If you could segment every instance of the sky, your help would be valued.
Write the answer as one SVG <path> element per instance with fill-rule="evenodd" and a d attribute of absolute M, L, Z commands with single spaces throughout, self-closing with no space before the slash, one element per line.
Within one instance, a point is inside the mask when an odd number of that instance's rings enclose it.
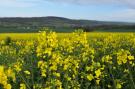
<path fill-rule="evenodd" d="M 118 21 L 131 22 L 135 22 L 135 1 L 133 0 L 0 0 L 0 17 L 36 17 L 53 16 L 64 17 L 72 19 L 83 19 L 92 20 L 109 21 Z"/>

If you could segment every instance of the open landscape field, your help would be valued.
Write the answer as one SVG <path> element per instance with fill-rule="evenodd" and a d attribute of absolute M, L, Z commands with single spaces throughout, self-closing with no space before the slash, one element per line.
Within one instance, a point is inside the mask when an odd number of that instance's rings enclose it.
<path fill-rule="evenodd" d="M 135 0 L 1 0 L 0 3 L 0 89 L 135 89 Z"/>
<path fill-rule="evenodd" d="M 102 89 L 135 89 L 135 57 L 134 59 L 135 53 L 135 33 L 119 33 L 95 32 L 87 33 L 80 30 L 73 33 L 57 33 L 53 32 L 45 31 L 38 33 L 6 33 L 0 34 L 0 84 L 0 88 L 5 89 L 62 89 Z"/>

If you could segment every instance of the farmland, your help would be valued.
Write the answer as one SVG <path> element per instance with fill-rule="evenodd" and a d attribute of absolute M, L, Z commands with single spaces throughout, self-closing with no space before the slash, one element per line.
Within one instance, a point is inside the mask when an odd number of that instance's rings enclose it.
<path fill-rule="evenodd" d="M 6 33 L 0 34 L 0 84 L 0 88 L 9 89 L 49 89 L 124 89 L 135 89 L 135 57 L 134 59 L 135 53 L 135 33 L 118 33 L 96 32 L 86 33 L 80 30 L 72 33 L 57 33 L 53 32 L 45 31 L 38 33 Z"/>
<path fill-rule="evenodd" d="M 0 33 L 0 40 L 3 40 L 7 38 L 5 37 L 9 37 L 13 40 L 32 40 L 33 38 L 33 40 L 37 38 L 40 34 L 38 33 Z M 105 36 L 108 35 L 108 36 L 111 35 L 117 35 L 115 36 L 120 35 L 120 36 L 123 35 L 123 36 L 126 35 L 135 34 L 134 32 L 106 32 L 102 31 L 98 32 L 99 31 L 95 32 L 90 32 L 86 33 L 88 38 L 92 39 L 92 38 Z M 67 37 L 71 35 L 71 31 L 69 34 L 69 32 L 67 33 L 57 33 L 59 39 L 65 37 Z"/>

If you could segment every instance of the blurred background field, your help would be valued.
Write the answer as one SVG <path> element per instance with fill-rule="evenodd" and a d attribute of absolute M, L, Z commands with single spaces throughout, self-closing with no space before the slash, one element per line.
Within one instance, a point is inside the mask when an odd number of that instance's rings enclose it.
<path fill-rule="evenodd" d="M 9 37 L 13 40 L 29 40 L 36 39 L 38 37 L 39 33 L 0 33 L 0 40 L 2 40 L 6 38 L 7 37 Z M 102 37 L 112 35 L 119 35 L 121 36 L 124 35 L 122 36 L 127 35 L 132 35 L 130 34 L 135 35 L 135 33 L 131 32 L 88 32 L 87 35 L 88 39 L 94 38 L 97 37 Z M 62 38 L 60 39 L 67 37 L 72 36 L 72 33 L 57 33 L 59 39 Z"/>

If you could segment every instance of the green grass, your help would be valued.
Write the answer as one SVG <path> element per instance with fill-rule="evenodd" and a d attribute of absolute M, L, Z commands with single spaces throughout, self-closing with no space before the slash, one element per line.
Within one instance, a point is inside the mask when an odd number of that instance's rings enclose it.
<path fill-rule="evenodd" d="M 135 32 L 135 29 L 97 29 L 93 32 Z"/>
<path fill-rule="evenodd" d="M 27 27 L 29 28 L 25 27 L 0 27 L 0 33 L 36 33 L 40 31 L 42 29 L 40 28 L 35 28 L 37 27 L 33 28 Z M 56 32 L 63 33 L 64 32 L 65 33 L 72 32 L 76 29 L 68 28 L 52 28 L 51 30 Z"/>

